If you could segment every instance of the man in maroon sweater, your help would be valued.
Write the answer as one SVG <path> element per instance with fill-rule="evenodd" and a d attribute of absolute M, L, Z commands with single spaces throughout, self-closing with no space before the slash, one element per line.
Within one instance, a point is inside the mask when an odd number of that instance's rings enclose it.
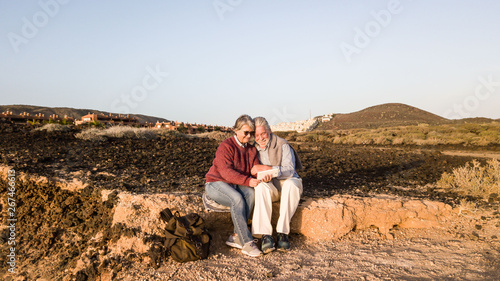
<path fill-rule="evenodd" d="M 254 188 L 260 181 L 252 177 L 251 170 L 253 166 L 259 164 L 258 154 L 256 148 L 248 143 L 254 131 L 254 124 L 252 118 L 247 115 L 242 115 L 237 119 L 234 127 L 235 135 L 222 142 L 217 149 L 216 156 L 211 167 L 206 175 L 206 180 L 205 189 L 208 196 L 216 202 L 222 205 L 230 207 L 232 220 L 234 227 L 234 234 L 230 236 L 226 243 L 227 245 L 241 249 L 244 254 L 254 257 L 262 255 L 262 253 L 255 244 L 251 233 L 248 228 L 247 223 L 254 206 L 255 197 L 254 192 Z"/>

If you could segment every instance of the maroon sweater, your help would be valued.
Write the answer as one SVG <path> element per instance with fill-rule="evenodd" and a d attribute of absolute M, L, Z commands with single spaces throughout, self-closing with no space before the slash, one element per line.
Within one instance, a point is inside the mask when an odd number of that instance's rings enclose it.
<path fill-rule="evenodd" d="M 246 147 L 242 147 L 237 143 L 234 136 L 223 141 L 219 146 L 216 152 L 216 155 L 213 164 L 206 175 L 206 182 L 211 182 L 222 181 L 230 184 L 234 184 L 248 186 L 251 178 L 251 169 L 254 165 L 259 164 L 258 153 L 254 146 L 247 144 Z"/>

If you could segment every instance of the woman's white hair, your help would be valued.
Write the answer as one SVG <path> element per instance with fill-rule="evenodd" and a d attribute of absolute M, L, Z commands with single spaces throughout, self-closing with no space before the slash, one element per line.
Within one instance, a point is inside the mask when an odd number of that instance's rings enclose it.
<path fill-rule="evenodd" d="M 246 114 L 244 114 L 240 116 L 236 121 L 233 129 L 236 131 L 236 130 L 240 130 L 244 125 L 248 125 L 251 129 L 251 130 L 255 130 L 254 120 L 248 115 Z"/>

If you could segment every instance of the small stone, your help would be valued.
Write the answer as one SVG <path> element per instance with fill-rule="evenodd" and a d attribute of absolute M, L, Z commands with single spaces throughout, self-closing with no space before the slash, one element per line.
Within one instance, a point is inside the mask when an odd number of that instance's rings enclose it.
<path fill-rule="evenodd" d="M 475 227 L 477 230 L 481 230 L 482 228 L 482 226 L 480 225 L 475 225 Z"/>

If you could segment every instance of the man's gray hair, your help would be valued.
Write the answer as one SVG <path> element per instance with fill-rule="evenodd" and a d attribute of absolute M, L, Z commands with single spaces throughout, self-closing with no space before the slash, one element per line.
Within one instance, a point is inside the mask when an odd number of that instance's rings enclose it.
<path fill-rule="evenodd" d="M 248 125 L 251 129 L 251 130 L 255 130 L 254 120 L 248 115 L 246 114 L 244 114 L 240 116 L 236 121 L 233 129 L 236 131 L 236 130 L 240 130 L 244 125 Z"/>
<path fill-rule="evenodd" d="M 256 117 L 255 119 L 254 117 L 255 127 L 260 126 L 264 127 L 267 132 L 272 132 L 269 124 L 265 118 L 263 117 Z"/>

